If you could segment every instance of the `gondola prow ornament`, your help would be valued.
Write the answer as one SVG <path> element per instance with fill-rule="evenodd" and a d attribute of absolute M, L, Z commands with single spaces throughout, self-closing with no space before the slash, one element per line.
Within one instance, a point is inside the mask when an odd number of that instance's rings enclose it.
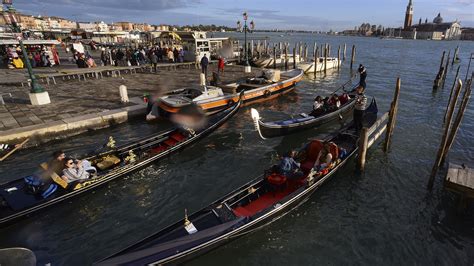
<path fill-rule="evenodd" d="M 251 116 L 254 122 L 255 131 L 256 130 L 257 130 L 259 134 L 262 139 L 266 139 L 261 133 L 259 123 L 260 117 L 259 113 L 256 109 L 252 108 L 251 109 Z"/>
<path fill-rule="evenodd" d="M 111 149 L 115 149 L 116 147 L 116 142 L 112 136 L 109 136 L 109 139 L 107 144 L 106 145 L 107 147 Z"/>
<path fill-rule="evenodd" d="M 189 234 L 193 234 L 197 232 L 199 231 L 195 227 L 192 222 L 189 221 L 187 214 L 187 209 L 185 209 L 185 210 L 184 227 Z"/>

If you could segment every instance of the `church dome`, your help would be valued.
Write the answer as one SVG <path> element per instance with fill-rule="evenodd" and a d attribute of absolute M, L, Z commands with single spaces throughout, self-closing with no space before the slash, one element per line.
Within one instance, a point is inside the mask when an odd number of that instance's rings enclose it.
<path fill-rule="evenodd" d="M 434 18 L 433 23 L 439 24 L 443 22 L 443 19 L 440 15 L 440 13 L 438 13 L 437 17 Z"/>

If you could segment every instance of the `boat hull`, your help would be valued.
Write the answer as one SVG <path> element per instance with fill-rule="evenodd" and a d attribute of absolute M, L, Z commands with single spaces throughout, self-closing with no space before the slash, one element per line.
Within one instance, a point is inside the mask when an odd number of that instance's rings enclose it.
<path fill-rule="evenodd" d="M 292 70 L 293 77 L 271 84 L 260 87 L 255 89 L 245 90 L 243 96 L 242 95 L 243 107 L 253 103 L 271 100 L 294 89 L 295 85 L 303 79 L 303 72 L 300 70 Z M 224 109 L 238 101 L 240 96 L 237 92 L 234 94 L 226 94 L 221 97 L 217 97 L 213 99 L 193 102 L 201 107 L 204 112 L 208 115 L 211 115 Z M 167 118 L 172 114 L 179 112 L 181 106 L 174 106 L 161 99 L 158 103 L 158 112 L 160 117 Z"/>
<path fill-rule="evenodd" d="M 316 65 L 314 61 L 312 62 L 303 62 L 298 64 L 298 68 L 302 69 L 305 73 L 309 73 L 320 72 L 324 71 L 324 58 L 320 58 L 320 60 Z M 337 58 L 328 58 L 327 63 L 327 69 L 333 69 L 338 67 L 338 63 L 339 61 L 339 65 L 341 64 L 341 60 L 337 61 Z"/>
<path fill-rule="evenodd" d="M 351 99 L 351 101 L 336 111 L 319 117 L 313 118 L 312 117 L 270 122 L 264 122 L 259 119 L 258 123 L 259 130 L 263 138 L 270 138 L 282 136 L 291 134 L 305 130 L 317 127 L 334 121 L 339 120 L 343 117 L 347 117 L 353 112 L 355 101 Z"/>

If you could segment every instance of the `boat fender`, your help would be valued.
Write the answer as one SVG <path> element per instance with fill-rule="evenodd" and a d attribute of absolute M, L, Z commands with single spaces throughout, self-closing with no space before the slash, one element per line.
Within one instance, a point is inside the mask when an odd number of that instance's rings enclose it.
<path fill-rule="evenodd" d="M 271 96 L 271 94 L 270 90 L 266 90 L 264 93 L 264 97 L 267 98 Z"/>

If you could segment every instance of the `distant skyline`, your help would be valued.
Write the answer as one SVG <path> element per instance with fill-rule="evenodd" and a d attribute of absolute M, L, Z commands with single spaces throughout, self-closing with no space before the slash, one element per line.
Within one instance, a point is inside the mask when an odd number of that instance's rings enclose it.
<path fill-rule="evenodd" d="M 408 0 L 336 0 L 320 2 L 309 0 L 295 0 L 291 1 L 271 0 L 245 0 L 237 1 L 215 0 L 13 0 L 15 6 L 19 11 L 34 15 L 59 16 L 78 21 L 104 21 L 108 23 L 120 21 L 143 22 L 153 24 L 189 25 L 212 24 L 235 27 L 237 20 L 242 20 L 241 14 L 246 10 L 249 14 L 249 19 L 255 21 L 257 29 L 280 29 L 338 31 L 352 28 L 366 22 L 387 27 L 402 27 Z M 426 17 L 431 22 L 436 15 L 440 12 L 445 22 L 458 19 L 463 27 L 474 27 L 474 0 L 413 0 L 414 9 L 413 24 L 418 23 L 420 16 L 424 22 Z"/>

